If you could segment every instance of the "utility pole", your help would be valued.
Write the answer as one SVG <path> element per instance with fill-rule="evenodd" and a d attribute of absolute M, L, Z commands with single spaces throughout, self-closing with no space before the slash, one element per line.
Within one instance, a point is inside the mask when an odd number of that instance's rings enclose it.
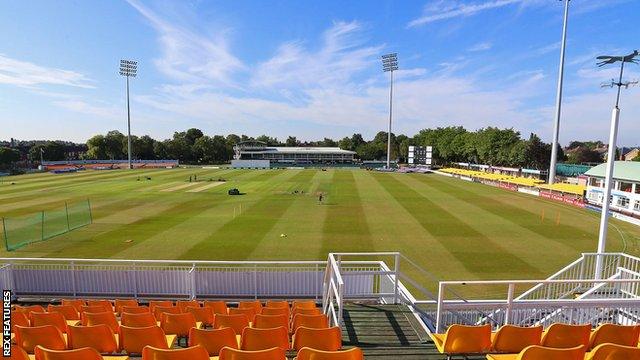
<path fill-rule="evenodd" d="M 560 126 L 561 108 L 563 85 L 563 80 L 566 44 L 569 7 L 570 0 L 564 0 L 565 4 L 562 36 L 559 68 L 556 101 L 556 107 L 553 138 L 549 172 L 548 179 L 548 183 L 552 185 L 555 181 L 557 158 Z"/>
<path fill-rule="evenodd" d="M 600 221 L 599 236 L 597 254 L 595 279 L 601 279 L 603 270 L 603 257 L 606 251 L 606 246 L 611 192 L 614 182 L 614 172 L 616 145 L 620 111 L 619 106 L 621 91 L 622 87 L 628 88 L 631 84 L 635 84 L 638 82 L 622 82 L 624 67 L 624 63 L 637 63 L 638 49 L 626 56 L 600 56 L 596 58 L 602 61 L 597 64 L 601 67 L 608 64 L 613 64 L 621 61 L 618 81 L 613 80 L 609 83 L 601 85 L 604 87 L 617 87 L 617 92 L 616 99 L 611 118 L 610 131 L 607 160 L 605 176 L 604 193 L 602 201 L 602 205 Z"/>

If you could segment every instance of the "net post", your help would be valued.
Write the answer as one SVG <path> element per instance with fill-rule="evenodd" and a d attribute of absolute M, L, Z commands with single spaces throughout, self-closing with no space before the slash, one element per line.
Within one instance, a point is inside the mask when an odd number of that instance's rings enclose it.
<path fill-rule="evenodd" d="M 11 249 L 9 247 L 8 242 L 7 231 L 6 226 L 5 219 L 6 218 L 2 217 L 2 221 L 4 237 L 5 246 L 7 251 L 11 251 Z"/>
<path fill-rule="evenodd" d="M 68 205 L 66 201 L 65 202 L 65 211 L 66 215 L 67 229 L 68 232 L 71 231 L 70 227 L 69 214 L 68 209 Z"/>
<path fill-rule="evenodd" d="M 87 203 L 89 214 L 90 220 L 89 224 L 92 224 L 93 220 L 92 216 L 90 200 L 91 199 L 87 198 Z"/>

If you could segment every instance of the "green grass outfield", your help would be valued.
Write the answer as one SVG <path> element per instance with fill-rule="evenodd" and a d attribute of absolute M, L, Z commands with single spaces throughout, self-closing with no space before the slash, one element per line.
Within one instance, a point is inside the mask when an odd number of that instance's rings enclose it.
<path fill-rule="evenodd" d="M 9 253 L 2 248 L 0 256 L 148 259 L 260 260 L 300 260 L 325 259 L 328 252 L 355 251 L 400 251 L 441 279 L 544 278 L 578 257 L 580 253 L 595 251 L 597 243 L 598 214 L 552 201 L 437 175 L 380 173 L 361 170 L 242 170 L 190 168 L 186 169 L 89 171 L 72 174 L 38 174 L 3 178 L 0 188 L 0 217 L 12 217 L 60 207 L 66 201 L 73 202 L 91 198 L 94 224 Z M 639 254 L 640 228 L 613 219 L 609 235 L 608 251 L 619 251 L 623 249 L 632 254 Z M 227 183 L 193 192 L 196 188 L 208 185 L 206 181 L 188 186 L 188 177 L 196 173 L 199 179 L 226 178 Z M 237 187 L 247 195 L 229 197 L 226 193 L 230 187 Z M 327 194 L 324 203 L 320 204 L 316 195 L 319 191 Z M 296 189 L 305 194 L 291 194 Z"/>

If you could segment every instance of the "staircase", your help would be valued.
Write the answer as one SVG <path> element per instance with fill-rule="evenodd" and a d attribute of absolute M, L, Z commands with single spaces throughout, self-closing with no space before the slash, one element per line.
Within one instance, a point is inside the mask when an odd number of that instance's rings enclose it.
<path fill-rule="evenodd" d="M 355 346 L 362 348 L 367 360 L 400 360 L 414 360 L 446 359 L 444 355 L 439 354 L 433 343 L 425 332 L 418 326 L 412 312 L 404 305 L 354 304 L 345 304 L 343 316 L 342 334 L 344 348 Z M 478 357 L 479 360 L 485 357 Z"/>

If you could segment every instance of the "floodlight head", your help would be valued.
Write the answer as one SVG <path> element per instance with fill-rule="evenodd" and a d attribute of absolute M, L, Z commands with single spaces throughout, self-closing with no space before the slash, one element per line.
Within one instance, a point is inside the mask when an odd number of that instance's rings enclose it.
<path fill-rule="evenodd" d="M 382 63 L 383 67 L 383 71 L 386 72 L 398 70 L 398 66 L 397 53 L 390 53 L 381 56 Z"/>
<path fill-rule="evenodd" d="M 130 77 L 135 77 L 137 74 L 137 61 L 127 60 L 122 59 L 120 62 L 120 69 L 119 74 L 123 76 Z"/>

